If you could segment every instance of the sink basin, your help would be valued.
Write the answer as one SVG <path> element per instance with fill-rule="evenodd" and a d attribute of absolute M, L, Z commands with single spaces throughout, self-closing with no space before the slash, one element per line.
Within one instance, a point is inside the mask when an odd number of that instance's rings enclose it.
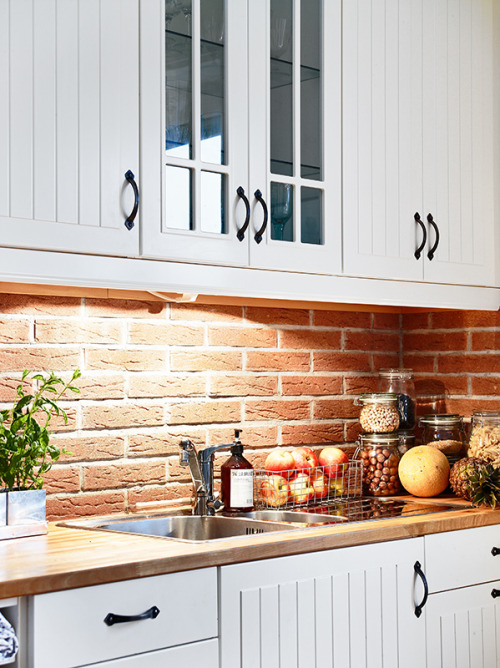
<path fill-rule="evenodd" d="M 266 521 L 291 523 L 302 526 L 318 526 L 346 522 L 347 518 L 341 515 L 325 514 L 321 514 L 309 512 L 282 510 L 259 510 L 242 514 L 242 516 L 251 519 Z"/>
<path fill-rule="evenodd" d="M 60 523 L 64 527 L 81 528 L 161 537 L 190 542 L 202 542 L 280 531 L 289 531 L 299 527 L 288 523 L 276 521 L 265 521 L 248 517 L 202 516 L 184 515 L 163 515 L 159 516 L 124 517 L 105 520 L 86 520 Z"/>

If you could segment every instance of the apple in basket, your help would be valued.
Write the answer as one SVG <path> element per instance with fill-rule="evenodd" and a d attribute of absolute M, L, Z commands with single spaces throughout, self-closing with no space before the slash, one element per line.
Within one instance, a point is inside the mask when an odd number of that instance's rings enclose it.
<path fill-rule="evenodd" d="M 321 470 L 317 469 L 311 473 L 310 478 L 311 484 L 314 490 L 315 499 L 319 499 L 323 498 L 328 495 L 329 489 L 329 481 L 327 477 L 323 474 Z"/>
<path fill-rule="evenodd" d="M 318 465 L 318 461 L 315 452 L 310 448 L 306 446 L 301 446 L 292 450 L 291 453 L 295 463 L 294 467 L 299 472 L 306 473 L 310 473 L 312 469 L 316 468 Z"/>
<path fill-rule="evenodd" d="M 290 451 L 279 447 L 272 450 L 267 457 L 264 464 L 265 471 L 278 474 L 285 477 L 289 477 L 293 474 L 295 466 L 294 459 Z"/>
<path fill-rule="evenodd" d="M 262 500 L 266 505 L 273 507 L 279 507 L 283 505 L 288 501 L 290 489 L 287 479 L 280 475 L 272 474 L 261 479 L 259 489 L 259 493 Z"/>
<path fill-rule="evenodd" d="M 315 491 L 308 474 L 298 472 L 289 482 L 290 492 L 290 500 L 298 504 L 306 503 L 314 497 Z"/>
<path fill-rule="evenodd" d="M 347 454 L 340 448 L 333 446 L 329 446 L 322 449 L 319 455 L 319 463 L 323 468 L 325 474 L 330 478 L 338 477 L 339 478 L 343 476 L 347 470 L 349 460 Z"/>

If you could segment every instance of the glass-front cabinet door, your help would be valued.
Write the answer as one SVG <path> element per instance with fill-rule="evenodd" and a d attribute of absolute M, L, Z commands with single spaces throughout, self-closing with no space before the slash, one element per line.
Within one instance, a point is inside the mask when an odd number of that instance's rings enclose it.
<path fill-rule="evenodd" d="M 247 216 L 248 151 L 247 118 L 247 37 L 246 0 L 147 0 L 141 4 L 141 110 L 143 215 L 142 254 L 151 257 L 242 266 L 248 264 L 248 238 L 244 227 Z"/>
<path fill-rule="evenodd" d="M 250 261 L 253 266 L 319 273 L 339 273 L 341 269 L 341 40 L 341 0 L 250 0 L 249 5 L 249 130 L 250 187 L 252 210 L 252 242 L 250 246 Z"/>

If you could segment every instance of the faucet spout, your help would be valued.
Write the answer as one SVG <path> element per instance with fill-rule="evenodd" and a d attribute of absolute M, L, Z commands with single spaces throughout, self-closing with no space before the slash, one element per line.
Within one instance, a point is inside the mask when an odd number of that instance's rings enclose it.
<path fill-rule="evenodd" d="M 180 445 L 181 449 L 180 458 L 180 464 L 184 466 L 189 466 L 190 471 L 193 482 L 196 497 L 193 512 L 198 515 L 213 515 L 216 509 L 220 507 L 221 503 L 219 500 L 214 498 L 213 485 L 214 478 L 213 473 L 213 466 L 214 454 L 217 450 L 230 447 L 234 444 L 226 444 L 208 447 L 203 449 L 198 453 L 192 442 L 188 439 L 182 439 Z"/>

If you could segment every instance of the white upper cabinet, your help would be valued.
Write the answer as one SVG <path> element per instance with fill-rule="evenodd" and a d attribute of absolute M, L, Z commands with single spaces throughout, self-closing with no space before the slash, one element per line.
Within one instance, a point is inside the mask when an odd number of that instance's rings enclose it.
<path fill-rule="evenodd" d="M 329 273 L 340 272 L 340 1 L 254 0 L 147 0 L 141 4 L 141 189 L 143 195 L 141 248 L 143 256 L 230 265 Z"/>
<path fill-rule="evenodd" d="M 0 236 L 2 246 L 122 255 L 137 254 L 138 244 L 137 226 L 128 231 L 124 224 L 135 206 L 133 187 L 124 176 L 129 170 L 136 176 L 138 168 L 138 0 L 0 0 Z"/>
<path fill-rule="evenodd" d="M 493 138 L 492 94 L 492 0 L 387 0 L 381 4 L 367 0 L 350 0 L 344 4 L 343 39 L 344 272 L 351 275 L 477 285 L 494 285 Z"/>

